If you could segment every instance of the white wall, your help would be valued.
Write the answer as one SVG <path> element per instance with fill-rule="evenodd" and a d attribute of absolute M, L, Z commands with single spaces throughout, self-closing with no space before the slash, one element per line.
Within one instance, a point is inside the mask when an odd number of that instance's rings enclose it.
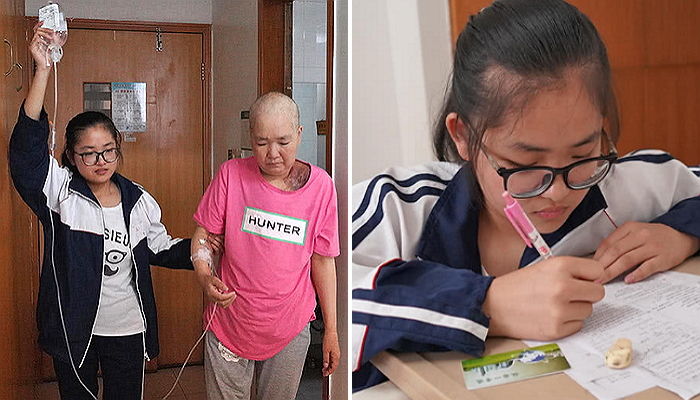
<path fill-rule="evenodd" d="M 348 154 L 349 150 L 348 109 L 348 0 L 336 0 L 335 5 L 334 30 L 334 73 L 333 80 L 334 84 L 333 154 L 333 175 L 338 196 L 339 210 L 339 229 L 341 249 L 341 256 L 336 259 L 337 271 L 337 307 L 339 340 L 342 354 L 340 365 L 330 380 L 330 400 L 341 400 L 348 399 L 349 393 L 347 377 L 349 372 L 348 361 L 350 356 L 348 330 L 348 293 L 349 272 L 348 261 L 350 252 L 348 226 L 349 214 L 348 206 L 349 200 L 348 187 L 349 161 Z"/>
<path fill-rule="evenodd" d="M 66 18 L 79 18 L 113 20 L 140 21 L 175 22 L 186 23 L 212 23 L 212 0 L 55 0 L 63 10 Z M 25 0 L 25 10 L 27 16 L 37 16 L 39 8 L 47 4 L 47 0 Z"/>
<path fill-rule="evenodd" d="M 216 172 L 220 164 L 226 160 L 228 149 L 240 149 L 242 136 L 248 137 L 248 132 L 242 127 L 248 123 L 240 120 L 240 112 L 248 109 L 257 97 L 258 63 L 258 1 L 222 0 L 212 0 L 213 65 L 213 167 Z"/>
<path fill-rule="evenodd" d="M 451 47 L 449 25 L 448 1 L 402 0 L 354 0 L 352 4 L 352 146 L 353 162 L 352 181 L 357 182 L 369 178 L 387 167 L 395 165 L 412 165 L 434 159 L 431 144 L 431 126 L 441 102 L 451 65 Z"/>
<path fill-rule="evenodd" d="M 325 169 L 325 137 L 317 135 L 316 121 L 326 119 L 326 63 L 327 41 L 327 2 L 323 0 L 296 0 L 293 4 L 293 23 L 292 90 L 293 98 L 299 106 L 301 124 L 304 128 L 300 145 L 297 157 Z M 319 141 L 324 146 L 319 154 Z"/>

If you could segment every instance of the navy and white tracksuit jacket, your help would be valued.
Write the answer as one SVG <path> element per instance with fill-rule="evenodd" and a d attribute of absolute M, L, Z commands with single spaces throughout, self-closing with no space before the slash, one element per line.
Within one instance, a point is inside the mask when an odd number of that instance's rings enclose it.
<path fill-rule="evenodd" d="M 42 222 L 44 237 L 44 257 L 40 279 L 37 313 L 40 346 L 49 354 L 64 362 L 69 362 L 59 310 L 52 262 L 55 268 L 59 285 L 63 314 L 73 360 L 77 367 L 82 364 L 90 343 L 101 293 L 104 259 L 104 220 L 101 206 L 83 178 L 62 167 L 49 155 L 47 141 L 49 130 L 47 116 L 43 109 L 39 122 L 26 116 L 22 105 L 10 142 L 10 170 L 15 187 L 23 199 Z M 155 199 L 140 186 L 115 173 L 112 178 L 119 188 L 135 270 L 134 277 L 138 299 L 146 328 L 144 343 L 147 358 L 154 358 L 159 352 L 156 307 L 150 271 L 150 264 L 174 268 L 193 269 L 190 259 L 190 240 L 172 239 L 160 221 L 161 211 Z"/>
<path fill-rule="evenodd" d="M 477 241 L 479 207 L 473 196 L 473 177 L 469 168 L 450 163 L 433 162 L 416 168 L 394 168 L 353 188 L 352 245 L 353 249 L 352 302 L 353 392 L 387 380 L 369 361 L 377 353 L 388 349 L 407 352 L 445 351 L 454 350 L 479 356 L 483 351 L 490 321 L 482 311 L 482 304 L 493 277 L 483 276 Z M 585 256 L 594 253 L 600 242 L 617 227 L 628 221 L 657 222 L 700 238 L 700 169 L 687 167 L 664 152 L 646 150 L 636 152 L 618 160 L 606 178 L 591 190 L 558 231 L 543 235 L 555 255 Z M 521 257 L 519 268 L 539 260 L 539 254 L 533 249 L 527 247 Z"/>

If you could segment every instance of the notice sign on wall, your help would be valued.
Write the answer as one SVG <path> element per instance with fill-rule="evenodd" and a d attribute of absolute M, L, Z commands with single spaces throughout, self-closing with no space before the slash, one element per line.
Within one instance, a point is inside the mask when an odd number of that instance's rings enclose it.
<path fill-rule="evenodd" d="M 122 132 L 145 132 L 147 127 L 146 110 L 146 82 L 111 82 L 111 112 L 116 128 Z"/>

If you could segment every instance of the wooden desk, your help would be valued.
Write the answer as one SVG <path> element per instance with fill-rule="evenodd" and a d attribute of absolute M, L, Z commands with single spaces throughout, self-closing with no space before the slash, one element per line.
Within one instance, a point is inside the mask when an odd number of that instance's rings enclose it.
<path fill-rule="evenodd" d="M 373 399 L 392 400 L 452 400 L 456 399 L 475 400 L 499 400 L 503 399 L 534 400 L 561 400 L 565 399 L 588 400 L 597 400 L 594 396 L 580 386 L 567 375 L 562 373 L 470 391 L 465 388 L 460 361 L 471 357 L 458 352 L 436 353 L 393 353 L 383 352 L 370 361 L 388 377 L 391 381 L 355 394 L 352 400 L 369 400 Z M 486 343 L 485 355 L 493 354 L 520 349 L 528 346 L 518 340 L 499 338 L 489 338 Z M 681 399 L 677 395 L 659 387 L 654 387 L 631 396 L 626 399 L 643 400 L 674 400 Z M 676 267 L 675 271 L 700 275 L 700 257 L 695 257 Z M 700 394 L 692 399 L 700 400 Z"/>

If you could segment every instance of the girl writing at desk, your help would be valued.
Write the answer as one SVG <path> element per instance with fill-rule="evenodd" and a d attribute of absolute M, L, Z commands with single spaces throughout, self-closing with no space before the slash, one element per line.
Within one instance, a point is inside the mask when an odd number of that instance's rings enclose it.
<path fill-rule="evenodd" d="M 472 17 L 457 41 L 450 87 L 432 139 L 439 161 L 411 169 L 395 168 L 355 187 L 353 193 L 353 390 L 364 389 L 385 379 L 368 361 L 377 353 L 387 349 L 410 352 L 455 350 L 479 356 L 487 336 L 504 336 L 523 339 L 553 340 L 579 331 L 595 303 L 604 297 L 603 283 L 622 275 L 629 284 L 677 265 L 700 249 L 700 180 L 681 163 L 662 151 L 639 151 L 619 158 L 615 146 L 619 133 L 619 120 L 605 45 L 589 19 L 568 3 L 558 0 L 499 0 Z M 545 260 L 533 249 L 527 247 L 504 213 L 504 190 L 517 200 L 555 255 Z"/>

